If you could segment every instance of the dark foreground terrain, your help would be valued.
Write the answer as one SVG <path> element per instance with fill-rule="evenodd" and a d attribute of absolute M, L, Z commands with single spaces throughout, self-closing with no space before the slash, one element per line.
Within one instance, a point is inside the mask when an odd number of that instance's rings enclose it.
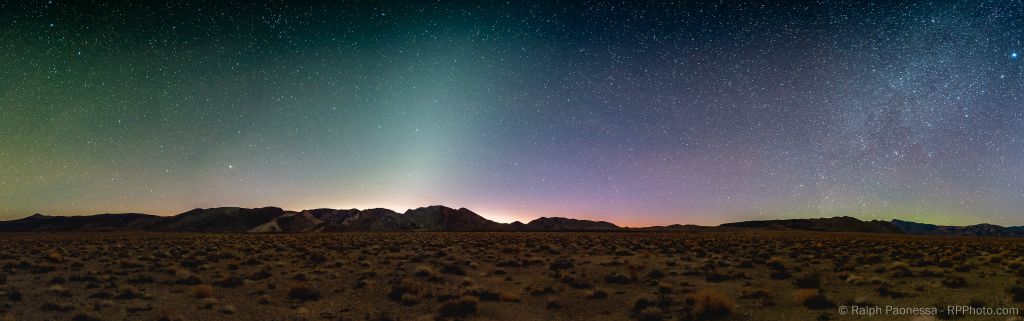
<path fill-rule="evenodd" d="M 1019 316 L 954 316 L 943 310 L 950 305 L 1020 309 L 1024 300 L 1024 243 L 1017 239 L 791 232 L 638 233 L 502 232 L 477 233 L 465 232 L 242 234 L 134 233 L 0 233 L 0 316 L 5 320 L 420 320 L 449 319 L 510 320 L 925 320 L 953 318 L 960 320 L 1019 320 Z M 938 316 L 843 315 L 841 308 L 883 306 L 937 308 Z"/>

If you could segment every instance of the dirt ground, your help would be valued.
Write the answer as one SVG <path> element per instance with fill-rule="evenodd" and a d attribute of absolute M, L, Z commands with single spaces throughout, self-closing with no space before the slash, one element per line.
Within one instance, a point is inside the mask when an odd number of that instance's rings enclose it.
<path fill-rule="evenodd" d="M 0 234 L 0 316 L 5 320 L 433 320 L 438 319 L 515 320 L 1020 320 L 1013 309 L 1024 309 L 1024 239 L 1013 239 L 792 232 L 630 233 L 442 233 L 402 233 L 242 234 L 122 233 Z M 948 306 L 972 307 L 973 314 L 964 316 L 947 311 Z"/>

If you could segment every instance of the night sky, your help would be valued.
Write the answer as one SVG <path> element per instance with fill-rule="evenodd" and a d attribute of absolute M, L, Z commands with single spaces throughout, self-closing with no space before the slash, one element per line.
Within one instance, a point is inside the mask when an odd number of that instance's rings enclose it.
<path fill-rule="evenodd" d="M 865 219 L 903 219 L 934 223 L 1024 225 L 1024 56 L 1024 3 L 1018 1 L 909 2 L 763 1 L 646 2 L 551 1 L 458 3 L 441 1 L 307 3 L 303 1 L 237 2 L 140 1 L 109 3 L 15 0 L 0 4 L 0 220 L 36 214 L 83 214 L 110 212 L 179 213 L 196 207 L 273 205 L 287 209 L 384 207 L 398 210 L 434 204 L 470 208 L 486 217 L 505 222 L 553 215 L 608 220 L 622 225 L 713 224 L 739 220 L 849 215 Z"/>

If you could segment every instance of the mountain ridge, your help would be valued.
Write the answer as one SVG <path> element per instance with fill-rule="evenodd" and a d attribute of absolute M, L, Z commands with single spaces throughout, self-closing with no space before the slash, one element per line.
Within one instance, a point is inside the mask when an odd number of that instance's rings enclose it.
<path fill-rule="evenodd" d="M 611 222 L 587 220 L 564 217 L 541 217 L 526 223 L 519 222 L 503 223 L 492 221 L 466 208 L 456 209 L 439 205 L 432 205 L 408 210 L 402 214 L 386 208 L 356 209 L 336 209 L 324 208 L 290 211 L 275 207 L 248 208 L 236 207 L 197 208 L 172 216 L 162 216 L 140 213 L 110 213 L 76 216 L 51 216 L 37 213 L 20 219 L 0 221 L 0 232 L 115 231 L 215 232 L 258 233 L 388 231 L 635 231 L 702 232 L 756 230 L 790 230 L 799 231 L 971 236 L 1024 237 L 1024 226 L 1005 227 L 991 224 L 978 224 L 966 226 L 946 226 L 898 220 L 885 221 L 875 220 L 865 221 L 847 216 L 824 218 L 757 220 L 726 223 L 717 226 L 679 225 L 636 227 L 621 227 Z"/>

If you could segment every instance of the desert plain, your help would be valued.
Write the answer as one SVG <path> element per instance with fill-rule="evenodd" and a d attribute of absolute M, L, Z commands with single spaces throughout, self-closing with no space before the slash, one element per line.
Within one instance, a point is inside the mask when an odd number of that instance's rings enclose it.
<path fill-rule="evenodd" d="M 378 232 L 270 234 L 125 232 L 55 233 L 0 233 L 0 319 L 5 320 L 881 320 L 1020 320 L 1018 309 L 1024 307 L 1024 244 L 1020 239 L 783 231 L 741 232 Z M 988 314 L 960 315 L 946 309 L 951 306 L 971 307 Z M 899 316 L 883 311 L 867 315 L 875 306 L 906 309 Z"/>

